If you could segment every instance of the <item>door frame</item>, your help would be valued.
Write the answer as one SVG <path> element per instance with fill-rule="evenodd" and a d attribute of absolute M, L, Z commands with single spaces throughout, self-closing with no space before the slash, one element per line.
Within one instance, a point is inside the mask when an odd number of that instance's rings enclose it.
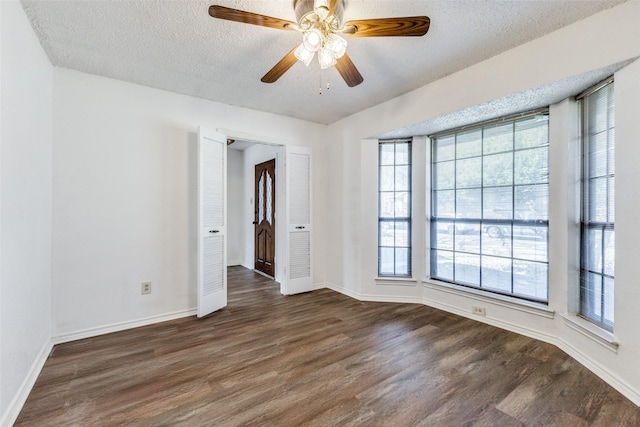
<path fill-rule="evenodd" d="M 275 167 L 276 181 L 276 193 L 280 195 L 276 197 L 276 217 L 275 219 L 276 235 L 275 262 L 276 266 L 274 279 L 280 283 L 280 293 L 287 296 L 287 279 L 284 268 L 287 263 L 286 242 L 287 233 L 285 209 L 286 209 L 286 168 L 285 170 L 286 147 L 290 141 L 274 140 L 271 138 L 253 134 L 220 128 L 216 131 L 227 135 L 227 138 L 245 141 L 268 146 L 277 147 L 277 151 L 275 157 L 276 163 Z M 250 217 L 245 218 L 243 215 L 244 222 L 251 226 L 251 233 L 253 233 L 253 211 L 250 211 Z M 251 249 L 252 254 L 255 246 L 254 237 L 251 237 L 253 244 Z M 252 188 L 254 179 L 250 179 Z M 291 146 L 296 144 L 292 141 Z M 250 172 L 253 176 L 254 171 Z"/>

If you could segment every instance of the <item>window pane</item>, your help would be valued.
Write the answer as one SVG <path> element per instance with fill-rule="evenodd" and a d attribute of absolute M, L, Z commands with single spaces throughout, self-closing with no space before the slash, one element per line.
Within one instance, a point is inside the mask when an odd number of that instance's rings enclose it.
<path fill-rule="evenodd" d="M 394 217 L 394 211 L 395 193 L 391 192 L 379 193 L 380 202 L 379 211 L 379 216 L 382 218 L 390 218 Z"/>
<path fill-rule="evenodd" d="M 455 135 L 445 137 L 441 138 L 437 138 L 434 144 L 433 162 L 441 162 L 447 160 L 451 160 L 455 158 Z"/>
<path fill-rule="evenodd" d="M 608 178 L 595 178 L 590 180 L 589 206 L 590 206 L 589 217 L 590 222 L 599 222 L 603 223 L 607 221 L 607 209 L 608 205 L 607 196 L 607 184 Z"/>
<path fill-rule="evenodd" d="M 482 256 L 482 287 L 485 288 L 503 291 L 511 294 L 511 260 L 507 258 L 502 258 L 487 256 Z"/>
<path fill-rule="evenodd" d="M 498 223 L 483 223 L 482 248 L 482 254 L 496 255 L 509 258 L 512 256 L 511 239 L 511 225 L 506 223 L 502 224 Z"/>
<path fill-rule="evenodd" d="M 397 247 L 409 247 L 409 225 L 407 221 L 395 221 L 395 242 L 392 244 Z"/>
<path fill-rule="evenodd" d="M 465 190 L 456 190 L 456 218 L 470 218 L 477 219 L 481 218 L 481 189 L 469 189 Z"/>
<path fill-rule="evenodd" d="M 431 225 L 431 229 L 432 247 L 440 249 L 453 250 L 454 224 L 450 221 L 432 221 Z"/>
<path fill-rule="evenodd" d="M 603 273 L 609 276 L 614 276 L 615 264 L 615 250 L 615 234 L 614 230 L 605 230 L 603 238 L 604 238 L 603 245 L 604 243 L 603 254 Z"/>
<path fill-rule="evenodd" d="M 581 294 L 582 298 L 581 300 L 582 314 L 601 323 L 602 319 L 602 289 L 603 277 L 597 274 L 587 272 Z"/>
<path fill-rule="evenodd" d="M 513 188 L 510 186 L 506 187 L 483 188 L 483 219 L 511 219 L 513 214 L 512 198 L 513 192 Z"/>
<path fill-rule="evenodd" d="M 514 191 L 515 199 L 514 203 L 515 207 L 515 219 L 530 220 L 548 220 L 548 203 L 549 199 L 548 192 L 548 184 L 538 184 L 540 185 L 524 186 L 515 186 Z"/>
<path fill-rule="evenodd" d="M 547 145 L 548 143 L 548 130 L 547 126 L 548 120 L 548 116 L 544 115 L 545 116 L 537 116 L 517 121 L 515 124 L 515 148 L 516 150 Z"/>
<path fill-rule="evenodd" d="M 548 182 L 548 147 L 543 148 L 529 149 L 515 152 L 514 169 L 514 184 L 527 184 L 544 183 Z"/>
<path fill-rule="evenodd" d="M 380 222 L 379 227 L 380 227 L 379 236 L 380 241 L 379 244 L 381 246 L 393 246 L 395 241 L 394 230 L 394 223 L 390 221 L 383 221 L 385 222 Z"/>
<path fill-rule="evenodd" d="M 379 191 L 394 191 L 394 166 L 380 166 L 380 186 Z"/>
<path fill-rule="evenodd" d="M 483 161 L 483 185 L 486 186 L 511 185 L 513 182 L 513 155 L 511 151 L 507 153 L 484 156 Z"/>
<path fill-rule="evenodd" d="M 607 130 L 609 127 L 609 120 L 615 117 L 611 110 L 613 106 L 609 104 L 609 94 L 607 90 L 603 90 L 596 92 L 587 98 L 588 123 L 589 133 L 594 134 Z"/>
<path fill-rule="evenodd" d="M 394 144 L 379 144 L 379 159 L 380 165 L 393 165 L 395 157 L 394 152 Z"/>
<path fill-rule="evenodd" d="M 461 133 L 457 135 L 456 144 L 456 157 L 459 159 L 478 156 L 482 154 L 482 133 L 480 129 Z"/>
<path fill-rule="evenodd" d="M 608 208 L 607 222 L 613 223 L 615 220 L 615 177 L 609 177 L 608 180 L 608 186 L 607 190 L 608 198 L 608 204 L 607 208 Z"/>
<path fill-rule="evenodd" d="M 447 190 L 445 191 L 433 191 L 433 198 L 431 202 L 433 205 L 433 215 L 438 218 L 455 218 L 455 190 Z"/>
<path fill-rule="evenodd" d="M 434 182 L 434 189 L 451 189 L 455 188 L 455 161 L 447 161 L 449 162 L 437 163 L 433 165 L 434 177 L 433 184 Z"/>
<path fill-rule="evenodd" d="M 379 274 L 384 275 L 394 275 L 394 267 L 395 263 L 394 258 L 394 248 L 384 247 L 379 247 Z"/>
<path fill-rule="evenodd" d="M 480 256 L 456 252 L 455 257 L 454 269 L 455 271 L 455 281 L 458 282 L 474 285 L 480 285 Z"/>
<path fill-rule="evenodd" d="M 395 191 L 408 191 L 410 188 L 410 181 L 409 170 L 410 170 L 409 166 L 395 166 Z"/>
<path fill-rule="evenodd" d="M 607 175 L 608 159 L 607 157 L 608 151 L 607 143 L 608 139 L 608 132 L 602 132 L 591 137 L 590 142 L 588 164 L 589 162 L 589 177 L 601 177 Z"/>
<path fill-rule="evenodd" d="M 535 225 L 525 225 L 527 226 L 513 225 L 513 257 L 518 259 L 540 261 L 545 262 L 548 258 L 548 240 L 547 235 L 548 231 L 548 227 Z"/>
<path fill-rule="evenodd" d="M 607 156 L 608 174 L 615 174 L 615 142 L 614 144 L 615 137 L 615 129 L 611 129 L 608 134 L 608 143 Z"/>
<path fill-rule="evenodd" d="M 433 269 L 432 272 L 432 276 L 447 280 L 453 281 L 453 252 L 438 250 L 434 250 L 432 253 L 432 259 L 431 264 Z"/>
<path fill-rule="evenodd" d="M 408 248 L 395 248 L 395 275 L 410 275 L 410 270 L 409 268 L 410 264 L 409 257 L 410 251 Z"/>
<path fill-rule="evenodd" d="M 435 191 L 434 194 L 432 204 L 433 202 L 433 215 L 438 218 L 455 218 L 455 190 L 448 190 L 446 191 Z"/>
<path fill-rule="evenodd" d="M 485 155 L 492 153 L 512 151 L 513 149 L 513 123 L 506 124 L 502 124 L 484 128 L 484 132 L 483 151 Z"/>
<path fill-rule="evenodd" d="M 604 288 L 604 314 L 603 312 L 604 320 L 603 318 L 605 324 L 612 328 L 614 320 L 614 280 L 610 278 L 605 277 L 603 282 Z"/>
<path fill-rule="evenodd" d="M 395 157 L 396 155 L 395 164 L 398 165 L 410 165 L 410 147 L 409 143 L 396 143 L 392 144 L 395 148 Z"/>
<path fill-rule="evenodd" d="M 584 251 L 583 258 L 584 268 L 593 272 L 602 273 L 602 258 L 603 254 L 602 247 L 603 229 L 597 227 L 587 229 L 586 238 L 588 244 Z"/>
<path fill-rule="evenodd" d="M 481 183 L 482 159 L 479 157 L 456 161 L 456 188 L 480 187 Z"/>
<path fill-rule="evenodd" d="M 514 294 L 541 300 L 548 300 L 547 280 L 548 276 L 548 265 L 544 263 L 515 260 L 513 262 L 513 278 Z"/>
<path fill-rule="evenodd" d="M 410 196 L 409 192 L 395 192 L 395 217 L 406 218 L 410 216 L 409 205 L 409 200 Z"/>
<path fill-rule="evenodd" d="M 480 253 L 480 223 L 455 223 L 455 250 L 458 251 L 476 253 Z"/>

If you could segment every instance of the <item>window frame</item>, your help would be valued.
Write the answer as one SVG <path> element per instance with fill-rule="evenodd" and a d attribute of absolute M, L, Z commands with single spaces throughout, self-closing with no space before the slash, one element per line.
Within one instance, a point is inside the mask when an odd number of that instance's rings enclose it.
<path fill-rule="evenodd" d="M 389 278 L 408 278 L 412 277 L 412 214 L 413 209 L 412 182 L 413 169 L 412 165 L 413 159 L 412 138 L 404 139 L 378 140 L 378 146 L 378 259 L 377 273 L 378 277 Z M 395 216 L 395 207 L 396 193 L 408 193 L 406 211 L 408 216 Z M 383 179 L 382 167 L 394 166 L 394 181 L 393 190 L 383 190 L 382 178 Z M 394 216 L 383 216 L 382 193 L 393 193 L 394 197 Z M 397 189 L 395 183 L 396 167 L 403 166 L 408 167 L 407 174 L 407 189 Z M 393 272 L 387 271 L 383 271 L 382 264 L 383 257 L 382 254 L 383 249 L 393 249 L 394 253 Z M 382 244 L 385 239 L 383 235 L 383 224 L 393 224 L 394 234 L 394 245 L 384 245 Z M 383 146 L 394 145 L 394 159 L 393 164 L 382 164 L 382 152 Z M 396 236 L 395 232 L 397 224 L 406 224 L 406 246 L 396 244 Z M 397 272 L 398 268 L 398 264 L 396 260 L 397 249 L 406 249 L 406 272 Z M 401 144 L 407 145 L 407 163 L 398 164 L 397 159 L 397 146 Z"/>
<path fill-rule="evenodd" d="M 615 208 L 610 212 L 611 203 L 610 196 L 615 203 L 615 165 L 611 173 L 610 165 L 614 165 L 615 155 L 615 106 L 614 77 L 610 76 L 577 96 L 580 116 L 580 145 L 582 154 L 581 168 L 580 245 L 579 279 L 578 304 L 578 315 L 588 321 L 608 331 L 613 332 L 615 321 L 614 301 L 615 297 L 615 270 L 610 275 L 606 271 L 606 249 L 605 236 L 612 236 L 615 242 L 615 218 L 610 220 L 611 215 L 615 216 Z M 589 100 L 601 91 L 607 89 L 607 96 L 612 97 L 612 109 L 606 111 L 606 127 L 604 131 L 594 133 L 590 132 L 590 119 Z M 606 173 L 602 176 L 591 176 L 590 154 L 592 150 L 592 137 L 606 131 Z M 606 198 L 605 209 L 606 221 L 595 221 L 591 215 L 591 184 L 598 179 L 606 179 Z M 595 270 L 589 265 L 592 253 L 596 244 L 591 243 L 590 235 L 592 231 L 599 232 L 599 258 L 601 265 L 599 271 Z M 600 283 L 600 290 L 599 295 L 594 295 L 588 284 L 588 277 L 598 276 Z M 607 318 L 607 303 L 611 298 L 611 317 Z M 611 294 L 607 294 L 605 282 L 610 280 Z M 594 305 L 599 299 L 599 313 L 594 309 Z M 611 258 L 615 259 L 615 247 Z M 613 189 L 610 185 L 613 178 Z M 609 153 L 613 148 L 613 154 Z"/>
<path fill-rule="evenodd" d="M 430 136 L 432 142 L 430 166 L 431 171 L 430 206 L 429 278 L 443 282 L 466 287 L 493 294 L 497 294 L 522 300 L 548 305 L 549 294 L 549 209 L 549 109 L 543 108 L 446 131 Z M 437 208 L 438 200 L 436 192 L 442 190 L 437 183 L 438 164 L 447 160 L 439 161 L 436 152 L 438 139 L 454 136 L 456 145 L 458 135 L 477 130 L 481 132 L 480 153 L 476 155 L 483 167 L 486 158 L 497 153 L 484 152 L 485 131 L 493 126 L 507 125 L 511 124 L 513 133 L 511 148 L 500 153 L 511 153 L 512 167 L 515 171 L 515 152 L 545 148 L 546 178 L 545 182 L 521 184 L 516 183 L 514 173 L 509 185 L 485 185 L 484 169 L 480 173 L 480 184 L 474 187 L 480 191 L 479 217 L 475 218 L 459 218 L 457 191 L 466 189 L 454 183 L 452 189 L 454 196 L 454 212 L 451 218 L 439 217 Z M 464 251 L 456 249 L 455 239 L 450 250 L 443 249 L 451 255 L 451 278 L 438 275 L 438 251 L 444 250 L 437 245 L 438 225 L 453 223 L 452 235 L 459 232 L 457 227 L 478 225 L 479 247 L 477 253 L 472 253 L 479 259 L 477 284 L 456 279 L 456 254 L 464 255 Z M 546 278 L 544 298 L 516 293 L 514 289 L 514 261 L 530 263 L 535 266 L 544 265 Z M 514 227 L 525 227 L 541 229 L 544 234 L 544 247 L 546 251 L 544 260 L 521 259 L 514 255 Z M 515 193 L 516 187 L 539 186 L 546 192 L 545 202 L 546 212 L 543 218 L 525 219 L 519 216 Z M 536 116 L 545 116 L 547 133 L 546 144 L 531 147 L 517 148 L 515 141 L 517 123 Z M 510 264 L 510 291 L 483 286 L 483 276 L 482 263 L 483 257 L 499 258 Z M 508 188 L 511 193 L 511 217 L 502 219 L 494 218 L 485 218 L 484 205 L 485 189 Z M 492 227 L 499 231 L 501 227 L 509 227 L 510 255 L 502 257 L 488 252 L 483 252 L 482 243 L 484 236 Z M 467 159 L 457 156 L 457 144 L 453 153 L 454 171 L 452 175 L 456 176 L 457 161 Z"/>

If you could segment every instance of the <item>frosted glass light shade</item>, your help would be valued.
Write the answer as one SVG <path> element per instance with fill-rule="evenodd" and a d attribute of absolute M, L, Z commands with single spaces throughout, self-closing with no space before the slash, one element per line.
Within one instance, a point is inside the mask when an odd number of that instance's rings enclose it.
<path fill-rule="evenodd" d="M 295 57 L 302 62 L 308 67 L 315 54 L 315 52 L 310 51 L 305 48 L 304 43 L 301 43 L 296 49 L 294 52 Z"/>
<path fill-rule="evenodd" d="M 340 58 L 345 54 L 347 45 L 347 41 L 343 38 L 335 34 L 330 34 L 327 38 L 325 42 L 325 48 L 332 52 L 336 59 Z"/>
<path fill-rule="evenodd" d="M 322 46 L 323 36 L 322 32 L 315 28 L 305 31 L 303 38 L 303 42 L 304 46 L 308 51 L 312 52 L 316 52 Z"/>
<path fill-rule="evenodd" d="M 327 49 L 323 48 L 318 51 L 318 58 L 321 69 L 325 69 L 330 67 L 336 64 L 336 59 L 333 53 Z"/>

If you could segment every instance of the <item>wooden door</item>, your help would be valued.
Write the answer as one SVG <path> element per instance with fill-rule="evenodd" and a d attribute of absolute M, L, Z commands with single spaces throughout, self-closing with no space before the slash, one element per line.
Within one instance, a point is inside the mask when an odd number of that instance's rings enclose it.
<path fill-rule="evenodd" d="M 198 146 L 198 245 L 197 316 L 202 317 L 227 305 L 226 234 L 226 167 L 227 161 L 226 136 L 201 127 L 199 131 Z"/>
<path fill-rule="evenodd" d="M 275 159 L 270 160 L 255 166 L 255 215 L 254 221 L 255 237 L 255 269 L 275 278 L 275 208 L 276 204 L 275 165 Z"/>

